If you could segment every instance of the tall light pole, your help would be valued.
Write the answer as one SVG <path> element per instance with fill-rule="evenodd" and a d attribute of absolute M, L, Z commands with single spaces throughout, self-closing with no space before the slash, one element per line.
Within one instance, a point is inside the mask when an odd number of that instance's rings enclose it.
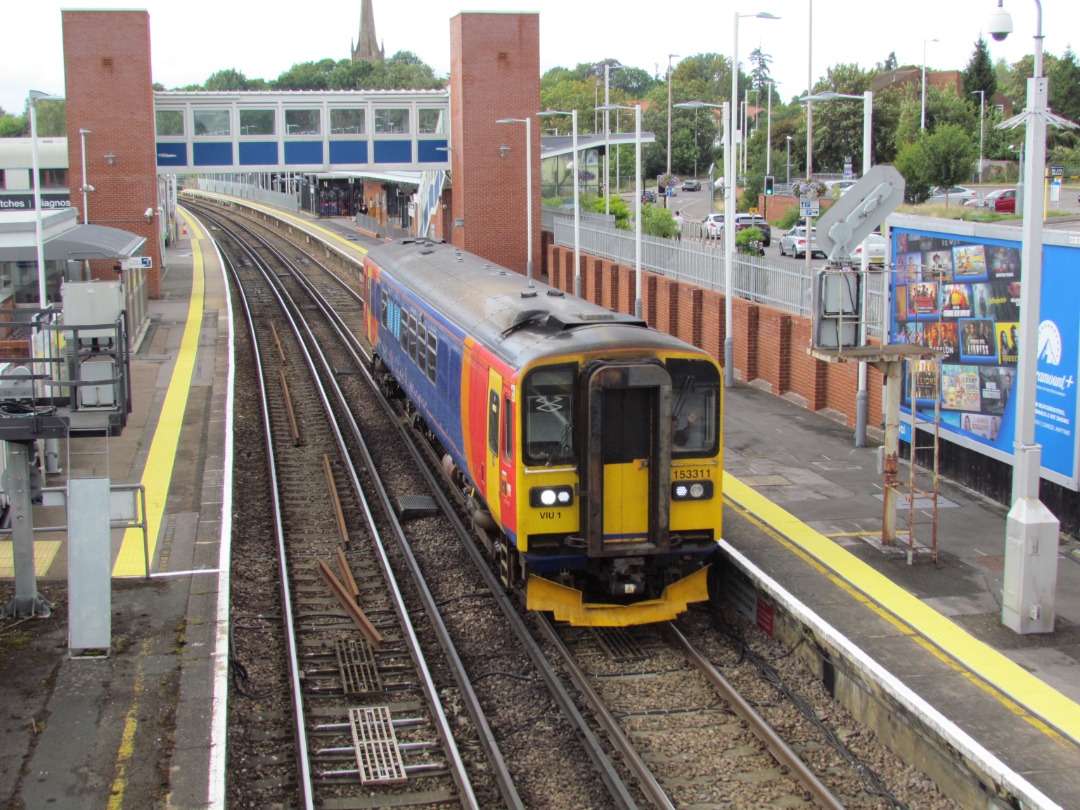
<path fill-rule="evenodd" d="M 725 137 L 725 214 L 724 237 L 725 269 L 725 358 L 725 386 L 729 388 L 734 386 L 733 334 L 732 329 L 732 273 L 734 257 L 736 198 L 736 180 L 737 164 L 734 153 L 735 134 L 737 125 L 739 66 L 738 51 L 738 26 L 740 17 L 752 17 L 775 20 L 780 18 L 767 12 L 744 14 L 734 12 L 734 32 L 731 71 L 732 77 L 731 95 L 727 117 L 728 125 Z"/>
<path fill-rule="evenodd" d="M 533 203 L 532 178 L 531 119 L 527 117 L 522 119 L 510 118 L 498 119 L 496 123 L 524 123 L 526 138 L 526 188 L 527 204 L 526 208 L 527 224 L 527 272 L 528 286 L 533 287 Z"/>
<path fill-rule="evenodd" d="M 35 228 L 36 250 L 38 274 L 39 307 L 44 309 L 48 306 L 46 269 L 44 255 L 42 213 L 40 165 L 37 135 L 37 103 L 42 100 L 61 100 L 41 91 L 30 90 L 28 102 L 31 128 L 32 166 L 34 185 Z"/>
<path fill-rule="evenodd" d="M 1053 632 L 1055 624 L 1056 572 L 1060 523 L 1039 499 L 1041 448 L 1035 441 L 1035 420 L 1038 358 L 1043 347 L 1039 336 L 1042 265 L 1043 194 L 1035 191 L 1045 172 L 1045 139 L 1047 122 L 1070 128 L 1077 126 L 1048 111 L 1048 80 L 1043 76 L 1042 7 L 1037 0 L 1037 32 L 1035 36 L 1033 77 L 1027 81 L 1027 108 L 1019 115 L 998 125 L 1005 128 L 1026 125 L 1026 184 L 1029 189 L 1022 202 L 1022 235 L 1021 260 L 1023 287 L 1020 303 L 1020 332 L 1017 364 L 1012 503 L 1007 520 L 1002 623 L 1018 633 Z M 1003 40 L 1012 30 L 1012 19 L 999 0 L 998 9 L 986 26 L 996 41 Z"/>
<path fill-rule="evenodd" d="M 81 128 L 79 130 L 81 145 L 82 179 L 82 183 L 81 188 L 83 204 L 83 220 L 84 224 L 88 224 L 88 192 L 94 190 L 88 183 L 87 178 L 86 151 L 86 135 L 92 134 L 89 129 Z"/>
<path fill-rule="evenodd" d="M 666 171 L 669 176 L 671 172 L 672 156 L 672 82 L 673 72 L 671 64 L 671 60 L 679 56 L 675 54 L 668 54 L 669 61 L 667 75 L 668 104 L 667 127 L 667 156 Z M 665 196 L 665 207 L 667 205 Z"/>
<path fill-rule="evenodd" d="M 921 97 L 921 123 L 920 130 L 925 132 L 926 106 L 926 46 L 928 42 L 940 42 L 935 38 L 923 40 L 922 84 Z"/>
<path fill-rule="evenodd" d="M 808 31 L 808 70 L 807 95 L 813 94 L 812 43 L 812 14 L 813 0 L 809 0 Z M 807 102 L 807 137 L 806 178 L 812 178 L 812 103 Z M 809 272 L 809 261 L 806 266 Z M 807 236 L 809 245 L 809 232 Z"/>
<path fill-rule="evenodd" d="M 767 126 L 766 149 L 766 175 L 771 175 L 771 98 L 775 82 L 770 80 L 766 82 L 768 95 L 767 104 Z"/>
<path fill-rule="evenodd" d="M 790 187 L 791 182 L 790 178 L 791 166 L 791 144 L 793 139 L 792 135 L 786 135 L 787 147 L 787 164 L 786 171 L 787 183 Z"/>
<path fill-rule="evenodd" d="M 873 93 L 868 89 L 863 95 L 844 94 L 828 91 L 806 97 L 804 100 L 825 101 L 836 99 L 851 99 L 863 101 L 863 148 L 862 177 L 866 176 L 872 167 L 872 115 Z M 865 447 L 866 439 L 868 404 L 867 379 L 868 370 L 866 361 L 860 361 L 858 369 L 857 413 L 855 439 L 855 447 Z M 861 269 L 863 282 L 861 286 L 861 295 L 860 344 L 865 345 L 867 341 L 866 322 L 867 289 L 866 281 L 869 258 L 867 239 L 863 239 L 861 255 Z"/>
<path fill-rule="evenodd" d="M 602 108 L 606 115 L 609 110 L 633 109 L 635 113 L 635 317 L 642 318 L 642 298 L 641 289 L 642 285 L 641 248 L 642 225 L 641 202 L 642 195 L 641 154 L 641 105 L 628 106 L 622 105 L 606 105 Z"/>
<path fill-rule="evenodd" d="M 575 295 L 581 297 L 580 257 L 580 220 L 579 187 L 578 142 L 578 120 L 577 109 L 568 112 L 564 111 L 544 111 L 536 114 L 540 117 L 555 115 L 571 115 L 572 127 L 573 177 L 574 228 L 574 273 Z"/>
<path fill-rule="evenodd" d="M 983 181 L 983 166 L 984 144 L 984 129 L 985 119 L 984 115 L 985 103 L 985 90 L 977 90 L 970 93 L 980 95 L 980 147 L 979 168 L 978 172 L 980 185 Z"/>

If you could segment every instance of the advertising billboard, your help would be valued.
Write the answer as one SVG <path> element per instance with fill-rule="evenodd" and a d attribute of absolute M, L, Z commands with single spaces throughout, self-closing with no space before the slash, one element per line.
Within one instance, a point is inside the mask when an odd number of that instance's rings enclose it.
<path fill-rule="evenodd" d="M 1025 293 L 1019 229 L 965 223 L 932 225 L 933 220 L 919 219 L 935 229 L 894 224 L 891 231 L 892 252 L 890 342 L 922 345 L 942 351 L 940 382 L 933 361 L 911 361 L 905 370 L 902 410 L 908 418 L 914 405 L 920 419 L 933 420 L 935 399 L 940 409 L 941 437 L 1007 462 L 1012 458 L 1016 419 L 1015 404 L 1021 296 Z M 1078 454 L 1076 381 L 1080 374 L 1080 238 L 1075 248 L 1059 233 L 1049 239 L 1063 244 L 1044 244 L 1039 324 L 1035 408 L 1035 441 L 1042 445 L 1042 477 L 1078 490 L 1077 459 Z M 901 420 L 901 438 L 910 442 L 910 421 Z"/>

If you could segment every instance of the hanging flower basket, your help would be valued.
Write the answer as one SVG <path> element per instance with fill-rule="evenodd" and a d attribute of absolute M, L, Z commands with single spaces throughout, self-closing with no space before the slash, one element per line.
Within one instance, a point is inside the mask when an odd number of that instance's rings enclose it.
<path fill-rule="evenodd" d="M 823 182 L 811 177 L 797 181 L 792 184 L 792 193 L 800 198 L 817 199 L 823 198 L 826 194 L 826 187 Z"/>
<path fill-rule="evenodd" d="M 657 181 L 658 187 L 670 189 L 672 188 L 676 188 L 681 182 L 679 178 L 673 174 L 667 173 L 658 176 Z"/>

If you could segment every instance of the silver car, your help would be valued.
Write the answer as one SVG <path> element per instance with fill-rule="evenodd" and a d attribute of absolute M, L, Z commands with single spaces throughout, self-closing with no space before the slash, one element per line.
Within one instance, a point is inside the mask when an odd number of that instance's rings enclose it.
<path fill-rule="evenodd" d="M 803 224 L 794 227 L 783 235 L 778 242 L 780 255 L 790 255 L 796 258 L 806 256 L 806 228 Z M 818 246 L 816 239 L 816 228 L 811 231 L 811 256 L 818 255 L 824 258 L 826 253 Z"/>

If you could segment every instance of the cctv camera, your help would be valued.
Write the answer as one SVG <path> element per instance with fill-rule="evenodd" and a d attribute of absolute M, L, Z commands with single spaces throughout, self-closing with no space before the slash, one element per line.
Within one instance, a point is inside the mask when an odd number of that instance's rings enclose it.
<path fill-rule="evenodd" d="M 999 5 L 998 10 L 992 14 L 987 24 L 987 29 L 995 41 L 1003 41 L 1013 30 L 1011 15 Z"/>
<path fill-rule="evenodd" d="M 154 212 L 152 207 L 148 207 L 144 213 L 144 217 L 148 220 L 152 219 Z"/>

